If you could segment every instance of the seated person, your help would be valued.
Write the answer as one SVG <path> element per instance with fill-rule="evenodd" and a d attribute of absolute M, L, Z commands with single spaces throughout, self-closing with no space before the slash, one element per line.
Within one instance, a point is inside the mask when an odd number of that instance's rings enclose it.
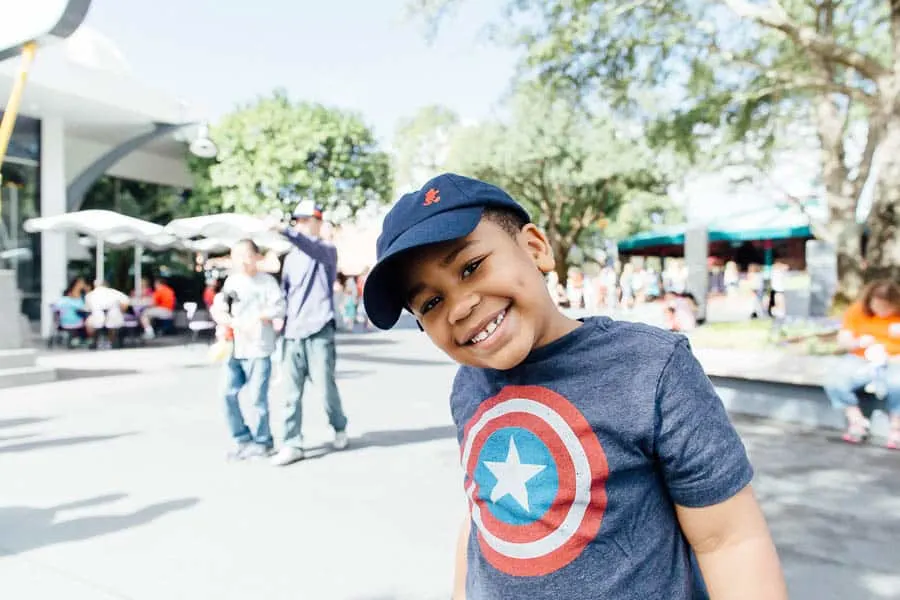
<path fill-rule="evenodd" d="M 138 290 L 133 288 L 131 295 L 131 306 L 150 305 L 152 302 L 154 292 L 151 281 L 148 277 L 142 277 L 141 280 L 140 296 L 137 295 Z"/>
<path fill-rule="evenodd" d="M 823 389 L 834 407 L 843 411 L 849 425 L 843 436 L 845 442 L 857 444 L 868 438 L 870 423 L 860 410 L 857 392 L 867 388 L 884 398 L 890 415 L 891 426 L 886 448 L 900 450 L 900 286 L 888 279 L 874 282 L 865 288 L 859 300 L 846 311 L 837 342 L 848 352 Z"/>
<path fill-rule="evenodd" d="M 144 336 L 149 339 L 155 338 L 155 333 L 152 322 L 155 320 L 172 320 L 174 317 L 174 311 L 176 307 L 176 297 L 173 289 L 162 280 L 157 280 L 154 284 L 154 290 L 152 296 L 152 304 L 141 313 L 140 320 L 144 330 Z"/>
<path fill-rule="evenodd" d="M 127 295 L 120 291 L 109 287 L 105 281 L 99 280 L 95 282 L 94 289 L 85 296 L 85 308 L 90 313 L 86 321 L 87 326 L 95 330 L 105 329 L 110 339 L 118 329 L 125 325 L 124 312 L 129 307 L 129 299 Z"/>
<path fill-rule="evenodd" d="M 63 295 L 54 305 L 58 313 L 59 327 L 67 331 L 78 334 L 81 338 L 92 335 L 93 330 L 86 322 L 87 312 L 83 296 L 85 285 L 83 278 L 76 278 L 69 283 Z"/>

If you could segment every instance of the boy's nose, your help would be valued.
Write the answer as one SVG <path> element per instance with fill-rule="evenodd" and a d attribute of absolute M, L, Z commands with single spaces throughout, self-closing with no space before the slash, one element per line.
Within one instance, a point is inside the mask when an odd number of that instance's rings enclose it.
<path fill-rule="evenodd" d="M 480 297 L 476 294 L 472 293 L 464 293 L 456 296 L 451 302 L 451 307 L 448 316 L 450 324 L 455 325 L 469 317 L 477 306 L 480 301 Z"/>

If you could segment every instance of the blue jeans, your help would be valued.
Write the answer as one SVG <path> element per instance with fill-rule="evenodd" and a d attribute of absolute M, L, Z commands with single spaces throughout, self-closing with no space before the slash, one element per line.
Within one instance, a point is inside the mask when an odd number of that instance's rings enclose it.
<path fill-rule="evenodd" d="M 271 357 L 246 359 L 239 359 L 232 357 L 226 363 L 226 383 L 225 402 L 227 422 L 232 438 L 240 443 L 254 442 L 267 448 L 273 448 L 273 441 L 270 428 L 268 398 L 271 369 Z M 251 396 L 257 415 L 256 431 L 252 433 L 246 424 L 241 411 L 238 398 L 239 393 L 244 387 Z"/>
<path fill-rule="evenodd" d="M 306 338 L 284 340 L 284 360 L 286 388 L 285 437 L 284 442 L 286 446 L 302 447 L 302 402 L 307 381 L 313 382 L 324 395 L 324 404 L 329 423 L 337 433 L 346 430 L 347 423 L 335 379 L 336 350 L 335 345 L 335 323 L 331 322 L 318 332 Z"/>
<path fill-rule="evenodd" d="M 885 367 L 877 367 L 863 358 L 853 355 L 846 355 L 840 362 L 838 367 L 833 371 L 824 387 L 824 391 L 835 408 L 840 409 L 858 405 L 858 399 L 855 393 L 877 379 L 881 380 L 886 388 L 886 403 L 888 411 L 892 416 L 900 415 L 900 365 L 890 364 Z"/>

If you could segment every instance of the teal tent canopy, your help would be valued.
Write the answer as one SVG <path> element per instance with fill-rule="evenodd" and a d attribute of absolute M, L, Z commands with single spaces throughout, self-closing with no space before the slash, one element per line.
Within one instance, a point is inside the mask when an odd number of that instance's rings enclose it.
<path fill-rule="evenodd" d="M 642 232 L 618 242 L 618 248 L 620 252 L 627 252 L 646 248 L 664 246 L 680 246 L 684 244 L 685 238 L 685 226 L 676 226 L 659 230 L 647 232 Z"/>
<path fill-rule="evenodd" d="M 808 216 L 795 206 L 790 206 L 751 211 L 714 220 L 707 225 L 709 242 L 735 242 L 805 238 L 813 237 Z M 620 252 L 627 253 L 648 248 L 671 246 L 682 246 L 684 241 L 686 225 L 678 225 L 647 232 L 640 233 L 620 241 L 617 246 Z"/>

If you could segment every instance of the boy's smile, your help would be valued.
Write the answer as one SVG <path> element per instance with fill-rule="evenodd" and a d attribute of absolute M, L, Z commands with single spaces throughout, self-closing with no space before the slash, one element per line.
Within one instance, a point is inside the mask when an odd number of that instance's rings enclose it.
<path fill-rule="evenodd" d="M 521 363 L 534 348 L 547 344 L 577 327 L 578 323 L 567 318 L 556 309 L 546 289 L 542 273 L 553 269 L 554 262 L 546 238 L 533 224 L 526 225 L 515 237 L 488 218 L 483 218 L 474 231 L 464 238 L 416 249 L 405 257 L 399 271 L 405 274 L 407 304 L 433 342 L 457 362 L 477 367 L 507 370 Z"/>

